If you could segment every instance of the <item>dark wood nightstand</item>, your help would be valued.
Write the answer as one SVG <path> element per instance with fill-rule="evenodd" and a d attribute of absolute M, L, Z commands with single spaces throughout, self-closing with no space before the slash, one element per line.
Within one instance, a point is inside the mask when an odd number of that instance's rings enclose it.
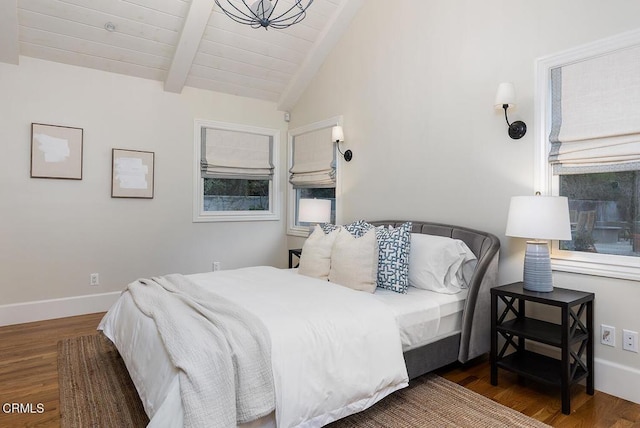
<path fill-rule="evenodd" d="M 289 268 L 298 267 L 299 263 L 294 266 L 293 263 L 293 257 L 296 256 L 299 260 L 301 256 L 302 252 L 302 249 L 289 249 Z"/>
<path fill-rule="evenodd" d="M 562 400 L 562 412 L 570 415 L 570 386 L 586 378 L 586 389 L 588 394 L 594 395 L 593 309 L 594 293 L 583 292 L 555 287 L 552 292 L 535 292 L 524 290 L 522 281 L 491 289 L 491 385 L 497 385 L 498 375 L 498 368 L 506 369 L 528 379 L 560 387 Z M 561 318 L 558 324 L 527 317 L 525 313 L 525 301 L 558 307 L 561 309 Z M 527 340 L 546 344 L 561 349 L 561 359 L 552 358 L 526 349 L 524 344 Z M 498 352 L 498 341 L 499 335 L 505 339 L 505 343 Z M 498 310 L 498 298 L 506 305 L 501 314 Z M 506 354 L 510 346 L 516 351 Z M 586 360 L 582 357 L 586 350 Z"/>

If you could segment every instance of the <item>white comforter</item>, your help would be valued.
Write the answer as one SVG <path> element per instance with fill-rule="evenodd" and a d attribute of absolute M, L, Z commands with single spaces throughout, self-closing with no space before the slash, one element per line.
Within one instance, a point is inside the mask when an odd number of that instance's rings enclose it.
<path fill-rule="evenodd" d="M 276 420 L 279 427 L 317 427 L 365 409 L 392 392 L 407 385 L 408 380 L 398 328 L 393 315 L 386 306 L 367 293 L 354 291 L 334 284 L 302 276 L 290 271 L 266 267 L 256 267 L 188 276 L 191 280 L 240 305 L 258 317 L 268 330 L 272 345 L 272 365 L 276 396 Z M 133 320 L 131 313 L 122 313 L 127 298 L 126 293 L 108 314 L 99 327 L 115 342 L 129 369 L 154 427 L 179 425 L 182 420 L 181 400 L 174 395 L 178 393 L 175 379 L 153 379 L 153 374 L 144 375 L 144 365 L 160 366 L 156 358 L 167 358 L 162 352 L 155 352 L 150 362 L 144 364 L 134 361 L 138 357 L 132 351 L 138 343 L 146 343 L 153 340 L 142 336 L 142 331 L 130 331 L 145 323 L 136 321 L 134 325 L 119 320 Z"/>
<path fill-rule="evenodd" d="M 228 300 L 178 274 L 139 280 L 129 284 L 127 290 L 133 298 L 137 307 L 147 316 L 152 318 L 172 363 L 179 369 L 180 391 L 184 412 L 184 425 L 188 427 L 210 426 L 223 427 L 235 427 L 238 422 L 249 422 L 270 414 L 275 409 L 275 399 L 271 360 L 271 346 L 268 333 L 262 323 L 254 316 Z"/>

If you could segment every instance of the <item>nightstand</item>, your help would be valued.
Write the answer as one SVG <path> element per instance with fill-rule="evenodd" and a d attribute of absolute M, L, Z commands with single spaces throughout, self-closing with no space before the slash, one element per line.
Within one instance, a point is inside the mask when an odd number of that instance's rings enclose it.
<path fill-rule="evenodd" d="M 302 249 L 289 249 L 289 268 L 298 267 L 299 263 L 294 266 L 293 263 L 293 257 L 296 256 L 299 260 L 301 256 L 302 252 Z"/>
<path fill-rule="evenodd" d="M 594 293 L 558 288 L 554 288 L 553 292 L 535 292 L 524 290 L 522 281 L 491 289 L 491 385 L 497 385 L 499 368 L 513 372 L 524 378 L 560 387 L 562 400 L 562 412 L 570 415 L 570 386 L 586 378 L 586 390 L 589 395 L 594 395 L 593 310 Z M 525 316 L 525 305 L 527 301 L 560 308 L 561 314 L 559 323 L 548 322 Z M 556 359 L 525 349 L 526 340 L 545 344 L 561 349 L 561 359 Z M 498 336 L 504 337 L 505 343 L 498 352 Z M 498 298 L 505 304 L 504 310 L 499 314 L 498 307 Z M 506 354 L 510 346 L 516 351 Z"/>

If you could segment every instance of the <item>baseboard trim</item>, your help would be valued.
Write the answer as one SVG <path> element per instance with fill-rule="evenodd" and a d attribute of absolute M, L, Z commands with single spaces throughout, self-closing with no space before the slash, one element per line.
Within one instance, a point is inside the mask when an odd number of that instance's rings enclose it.
<path fill-rule="evenodd" d="M 0 326 L 4 326 L 45 320 L 107 311 L 116 301 L 122 292 L 110 292 L 97 294 L 28 302 L 4 305 L 0 305 Z"/>
<path fill-rule="evenodd" d="M 595 388 L 602 392 L 640 404 L 640 388 L 637 387 L 640 385 L 640 370 L 634 368 L 598 358 L 594 358 L 595 384 Z"/>

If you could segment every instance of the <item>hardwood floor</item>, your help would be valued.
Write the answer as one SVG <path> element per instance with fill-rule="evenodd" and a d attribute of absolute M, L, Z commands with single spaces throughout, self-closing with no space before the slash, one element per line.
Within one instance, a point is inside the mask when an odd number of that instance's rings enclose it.
<path fill-rule="evenodd" d="M 0 327 L 0 403 L 3 407 L 0 413 L 0 427 L 59 427 L 59 405 L 57 359 L 57 342 L 64 338 L 96 333 L 96 327 L 104 314 L 100 313 L 33 323 Z M 583 386 L 576 385 L 572 391 L 571 415 L 562 415 L 560 408 L 560 392 L 533 383 L 519 384 L 516 376 L 504 371 L 499 372 L 499 385 L 494 387 L 489 382 L 489 362 L 485 359 L 464 367 L 447 368 L 437 371 L 440 375 L 498 402 L 555 427 L 640 427 L 640 405 L 596 391 L 594 396 L 587 395 Z M 11 412 L 6 403 L 22 404 L 23 413 Z M 38 403 L 44 406 L 43 412 L 39 412 Z M 30 410 L 25 404 L 33 405 Z"/>
<path fill-rule="evenodd" d="M 498 386 L 492 386 L 490 382 L 490 368 L 488 358 L 484 358 L 466 367 L 447 368 L 437 371 L 438 374 L 469 389 L 515 410 L 555 427 L 617 427 L 640 427 L 640 405 L 596 390 L 593 396 L 587 394 L 585 385 L 574 385 L 571 390 L 571 415 L 562 414 L 561 409 L 560 390 L 532 382 L 519 383 L 516 375 L 499 369 Z"/>
<path fill-rule="evenodd" d="M 9 326 L 0 327 L 0 403 L 3 407 L 0 412 L 0 427 L 59 427 L 59 403 L 57 357 L 57 342 L 64 338 L 92 334 L 96 334 L 96 327 L 104 314 L 91 314 L 81 316 Z M 32 404 L 33 408 L 30 413 L 21 413 L 7 412 L 6 403 Z M 44 407 L 44 411 L 39 414 L 37 406 L 40 402 Z"/>

